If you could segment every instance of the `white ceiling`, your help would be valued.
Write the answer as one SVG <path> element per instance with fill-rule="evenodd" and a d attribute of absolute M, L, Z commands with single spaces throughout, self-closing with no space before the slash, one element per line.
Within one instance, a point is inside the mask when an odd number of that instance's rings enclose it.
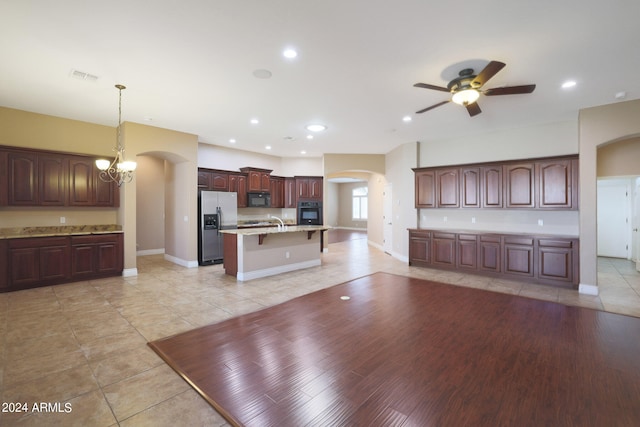
<path fill-rule="evenodd" d="M 7 107 L 113 126 L 117 126 L 117 82 L 128 86 L 123 93 L 123 120 L 197 134 L 201 142 L 280 156 L 318 156 L 324 153 L 386 153 L 407 142 L 445 139 L 500 129 L 577 119 L 578 109 L 617 102 L 616 93 L 626 91 L 626 100 L 640 99 L 640 50 L 640 2 L 636 0 L 444 1 L 406 0 L 203 0 L 109 1 L 63 0 L 57 1 L 17 0 L 0 2 L 0 105 Z M 483 113 L 471 119 L 464 108 L 451 103 L 417 116 L 413 112 L 447 99 L 446 93 L 412 87 L 416 81 L 444 86 L 463 68 L 481 69 L 492 59 L 508 64 L 484 88 L 537 83 L 534 94 L 486 97 L 479 100 Z M 308 141 L 304 125 L 314 122 L 325 123 L 329 129 Z M 73 69 L 98 76 L 95 82 L 70 77 Z M 280 55 L 285 47 L 295 47 L 300 54 L 293 61 Z M 261 80 L 252 75 L 256 69 L 268 69 L 273 77 Z M 559 87 L 566 79 L 574 79 L 578 85 L 569 91 Z M 258 117 L 260 124 L 251 126 L 249 119 Z M 405 114 L 414 118 L 409 124 L 402 121 Z"/>

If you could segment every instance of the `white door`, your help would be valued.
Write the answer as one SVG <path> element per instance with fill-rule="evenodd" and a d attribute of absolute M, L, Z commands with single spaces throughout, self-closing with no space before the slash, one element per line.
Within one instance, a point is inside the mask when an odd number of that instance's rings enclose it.
<path fill-rule="evenodd" d="M 630 188 L 629 179 L 604 179 L 597 182 L 597 255 L 601 256 L 621 258 L 630 258 L 630 205 L 628 196 Z"/>
<path fill-rule="evenodd" d="M 632 236 L 633 246 L 635 249 L 635 253 L 632 255 L 635 257 L 636 265 L 636 269 L 640 271 L 640 206 L 640 177 L 636 177 L 634 180 L 635 184 L 634 192 L 633 213 L 633 229 Z"/>
<path fill-rule="evenodd" d="M 387 253 L 391 253 L 393 249 L 393 241 L 392 218 L 392 184 L 386 184 L 384 189 L 383 200 L 383 250 Z"/>

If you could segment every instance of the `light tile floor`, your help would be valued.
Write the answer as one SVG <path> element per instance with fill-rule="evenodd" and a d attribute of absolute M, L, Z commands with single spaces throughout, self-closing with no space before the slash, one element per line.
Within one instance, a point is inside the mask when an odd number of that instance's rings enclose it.
<path fill-rule="evenodd" d="M 0 394 L 5 410 L 16 409 L 10 404 L 27 403 L 29 413 L 0 412 L 0 426 L 227 426 L 226 421 L 146 346 L 147 342 L 279 303 L 295 297 L 378 271 L 382 271 L 563 303 L 626 314 L 640 317 L 640 275 L 628 260 L 599 259 L 600 296 L 579 295 L 577 291 L 443 271 L 411 267 L 366 244 L 365 238 L 330 245 L 330 251 L 322 255 L 322 266 L 243 283 L 225 275 L 221 265 L 189 269 L 165 261 L 162 256 L 147 256 L 138 258 L 138 277 L 113 278 L 0 294 Z M 33 412 L 33 405 L 49 404 L 48 411 Z"/>

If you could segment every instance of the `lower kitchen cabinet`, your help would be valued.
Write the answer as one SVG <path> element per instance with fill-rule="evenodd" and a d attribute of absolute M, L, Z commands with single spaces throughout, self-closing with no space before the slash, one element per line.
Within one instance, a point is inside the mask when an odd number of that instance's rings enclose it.
<path fill-rule="evenodd" d="M 124 265 L 123 236 L 122 232 L 96 235 L 41 237 L 7 239 L 0 242 L 0 292 L 5 292 L 117 275 L 121 274 Z"/>
<path fill-rule="evenodd" d="M 435 268 L 464 270 L 466 272 L 518 280 L 564 286 L 577 287 L 579 280 L 579 242 L 577 238 L 554 236 L 506 234 L 475 232 L 452 232 L 439 230 L 409 229 L 409 265 Z"/>

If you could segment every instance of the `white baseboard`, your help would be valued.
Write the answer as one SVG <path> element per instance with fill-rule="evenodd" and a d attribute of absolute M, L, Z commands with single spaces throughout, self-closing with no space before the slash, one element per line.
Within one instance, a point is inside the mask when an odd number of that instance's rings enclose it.
<path fill-rule="evenodd" d="M 296 263 L 278 266 L 269 268 L 247 272 L 237 272 L 236 280 L 242 281 L 246 281 L 258 278 L 266 277 L 288 272 L 313 267 L 321 265 L 321 259 L 316 260 L 312 260 Z"/>
<path fill-rule="evenodd" d="M 185 260 L 169 255 L 165 253 L 164 255 L 164 259 L 187 268 L 193 268 L 198 267 L 198 263 L 196 259 L 196 261 L 191 261 Z"/>
<path fill-rule="evenodd" d="M 123 270 L 122 275 L 124 277 L 131 277 L 136 276 L 138 275 L 138 271 L 137 268 L 129 268 Z"/>
<path fill-rule="evenodd" d="M 160 249 L 155 249 L 141 250 L 137 251 L 136 254 L 138 256 L 142 256 L 153 255 L 164 254 L 166 249 L 162 248 L 158 248 Z"/>
<path fill-rule="evenodd" d="M 579 284 L 579 293 L 581 294 L 590 295 L 594 295 L 598 296 L 599 292 L 598 286 L 585 284 Z"/>

